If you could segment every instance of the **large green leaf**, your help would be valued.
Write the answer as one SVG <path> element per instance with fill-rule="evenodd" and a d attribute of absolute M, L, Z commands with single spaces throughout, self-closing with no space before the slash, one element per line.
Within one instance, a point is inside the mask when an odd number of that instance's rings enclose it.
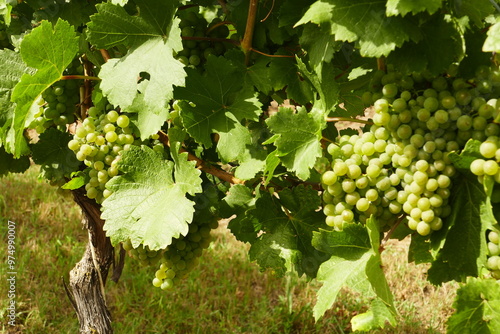
<path fill-rule="evenodd" d="M 138 0 L 134 2 L 139 8 L 139 15 L 131 15 L 127 13 L 125 9 L 120 6 L 109 3 L 97 4 L 98 13 L 91 16 L 91 22 L 88 23 L 88 39 L 90 43 L 99 48 L 109 48 L 119 45 L 123 45 L 131 47 L 139 45 L 152 38 L 163 37 L 170 36 L 174 16 L 179 2 L 175 0 L 168 1 L 156 0 Z"/>
<path fill-rule="evenodd" d="M 24 129 L 30 124 L 38 110 L 38 106 L 36 103 L 43 91 L 60 79 L 64 70 L 73 60 L 78 50 L 78 39 L 73 27 L 64 21 L 58 20 L 55 26 L 46 21 L 42 21 L 41 25 L 36 28 L 29 34 L 25 36 L 21 44 L 20 51 L 23 59 L 27 66 L 37 69 L 36 73 L 32 75 L 27 73 L 23 74 L 20 81 L 15 87 L 12 93 L 12 101 L 16 103 L 15 113 L 12 124 L 11 134 L 8 139 L 10 151 L 17 157 L 26 152 L 27 148 L 26 142 L 23 136 Z"/>
<path fill-rule="evenodd" d="M 279 193 L 279 199 L 265 192 L 257 200 L 254 207 L 240 213 L 242 219 L 231 225 L 231 229 L 239 239 L 252 243 L 249 254 L 252 260 L 256 260 L 263 269 L 270 268 L 279 275 L 283 275 L 286 271 L 295 270 L 301 275 L 305 273 L 311 277 L 315 277 L 318 267 L 325 259 L 325 254 L 317 250 L 311 245 L 312 233 L 324 224 L 324 215 L 316 210 L 320 204 L 320 199 L 315 190 L 300 185 L 292 190 L 285 189 Z M 234 206 L 235 201 L 231 200 Z M 240 210 L 245 209 L 241 206 Z"/>
<path fill-rule="evenodd" d="M 427 12 L 432 14 L 438 10 L 442 5 L 443 0 L 422 0 L 418 1 L 410 0 L 388 0 L 386 7 L 387 7 L 386 12 L 388 16 L 397 15 L 404 16 L 409 13 L 415 14 L 421 12 Z"/>
<path fill-rule="evenodd" d="M 175 98 L 185 100 L 180 102 L 182 122 L 188 133 L 199 143 L 208 148 L 212 146 L 211 133 L 219 134 L 221 142 L 217 146 L 217 150 L 221 159 L 226 162 L 238 160 L 245 160 L 248 156 L 248 150 L 247 146 L 251 144 L 251 138 L 248 128 L 241 126 L 242 119 L 257 120 L 261 112 L 261 106 L 252 87 L 244 86 L 244 72 L 239 68 L 235 66 L 228 60 L 221 57 L 210 56 L 205 67 L 206 71 L 203 75 L 193 69 L 187 69 L 188 75 L 186 82 L 186 87 L 178 87 L 175 91 Z M 227 145 L 230 141 L 231 145 Z"/>
<path fill-rule="evenodd" d="M 497 22 L 489 28 L 487 33 L 487 37 L 484 43 L 482 50 L 486 52 L 500 52 L 500 22 Z"/>
<path fill-rule="evenodd" d="M 161 113 L 173 96 L 173 86 L 182 86 L 184 82 L 185 72 L 182 64 L 174 58 L 172 52 L 181 49 L 180 36 L 165 41 L 160 37 L 152 38 L 132 49 L 123 58 L 110 60 L 102 66 L 99 76 L 102 80 L 100 87 L 111 103 L 119 106 L 126 111 L 131 106 L 134 112 L 140 107 L 146 106 L 145 115 L 149 111 L 160 111 L 155 114 Z M 146 72 L 149 76 L 146 84 L 139 82 L 137 78 L 143 76 Z M 134 102 L 139 103 L 139 106 L 134 106 Z"/>
<path fill-rule="evenodd" d="M 486 232 L 496 222 L 491 209 L 491 205 L 482 185 L 473 177 L 461 177 L 454 180 L 453 195 L 450 201 L 452 208 L 452 213 L 446 220 L 446 226 L 436 233 L 436 239 L 433 246 L 439 250 L 436 258 L 428 272 L 429 281 L 436 285 L 451 280 L 464 281 L 467 276 L 477 276 L 486 262 L 487 249 Z"/>
<path fill-rule="evenodd" d="M 341 288 L 346 286 L 361 293 L 366 297 L 377 297 L 372 303 L 372 307 L 368 312 L 353 318 L 353 326 L 358 330 L 368 330 L 380 327 L 384 327 L 387 321 L 394 326 L 396 322 L 395 316 L 397 312 L 393 304 L 393 298 L 384 275 L 379 250 L 379 231 L 374 220 L 369 219 L 366 226 L 358 224 L 349 224 L 345 226 L 343 231 L 322 231 L 318 233 L 314 233 L 313 244 L 316 248 L 330 255 L 330 259 L 323 263 L 319 269 L 317 279 L 324 284 L 317 293 L 318 299 L 313 311 L 315 319 L 319 319 L 334 303 Z"/>
<path fill-rule="evenodd" d="M 497 280 L 491 279 L 480 279 L 471 277 L 467 279 L 467 283 L 459 288 L 457 292 L 457 296 L 453 305 L 456 310 L 454 314 L 450 317 L 447 323 L 449 333 L 500 333 L 500 284 Z"/>
<path fill-rule="evenodd" d="M 194 202 L 185 197 L 187 193 L 192 194 L 201 191 L 201 180 L 193 162 L 188 162 L 185 153 L 179 155 L 174 154 L 175 162 L 163 160 L 162 156 L 146 146 L 134 147 L 124 153 L 118 165 L 119 170 L 124 174 L 113 178 L 107 183 L 107 188 L 114 192 L 102 203 L 102 218 L 106 220 L 104 228 L 114 244 L 130 239 L 134 247 L 143 244 L 153 250 L 163 249 L 171 243 L 172 239 L 187 234 L 194 210 Z"/>
<path fill-rule="evenodd" d="M 415 23 L 397 16 L 391 17 L 386 17 L 386 0 L 373 0 L 363 1 L 341 0 L 319 0 L 314 3 L 296 25 L 304 24 L 308 22 L 312 22 L 321 25 L 329 25 L 331 33 L 335 35 L 336 40 L 352 42 L 357 42 L 360 48 L 361 55 L 371 57 L 379 57 L 387 55 L 397 47 L 399 47 L 406 41 L 418 39 L 420 37 L 417 29 L 415 29 Z"/>
<path fill-rule="evenodd" d="M 122 7 L 108 3 L 97 5 L 99 12 L 91 17 L 91 21 L 88 25 L 88 40 L 98 48 L 108 48 L 119 45 L 130 47 L 126 55 L 119 59 L 112 59 L 102 66 L 99 76 L 102 80 L 100 87 L 111 103 L 122 108 L 126 112 L 138 113 L 136 122 L 143 140 L 157 131 L 168 117 L 167 103 L 172 99 L 174 86 L 183 86 L 185 77 L 184 66 L 172 55 L 183 48 L 177 19 L 173 19 L 179 1 L 140 0 L 135 2 L 139 9 L 139 15 L 131 15 Z"/>
<path fill-rule="evenodd" d="M 8 173 L 21 173 L 27 170 L 30 166 L 30 161 L 27 156 L 23 156 L 18 159 L 16 159 L 10 154 L 5 151 L 3 147 L 0 147 L 0 177 L 5 175 Z"/>
<path fill-rule="evenodd" d="M 460 61 L 465 55 L 464 42 L 462 33 L 455 23 L 451 20 L 445 19 L 443 16 L 435 14 L 432 18 L 421 25 L 418 30 L 421 32 L 422 38 L 417 41 L 408 41 L 400 48 L 391 53 L 388 58 L 388 62 L 394 64 L 395 68 L 404 73 L 421 72 L 427 70 L 435 74 L 443 73 L 448 68 L 451 63 Z"/>
<path fill-rule="evenodd" d="M 280 158 L 284 166 L 296 173 L 299 178 L 305 180 L 310 177 L 310 169 L 314 166 L 316 159 L 322 155 L 322 150 L 320 141 L 322 137 L 321 131 L 325 127 L 326 123 L 324 116 L 320 113 L 309 113 L 302 109 L 296 112 L 288 108 L 280 108 L 278 112 L 266 121 L 269 128 L 275 135 L 265 143 L 273 143 L 277 149 L 277 154 Z"/>
<path fill-rule="evenodd" d="M 22 60 L 21 55 L 18 53 L 5 48 L 4 50 L 0 50 L 0 145 L 4 142 L 7 129 L 11 126 L 12 120 L 14 116 L 15 105 L 11 101 L 12 90 L 20 80 L 23 74 L 27 72 L 26 65 Z"/>
<path fill-rule="evenodd" d="M 310 83 L 316 91 L 318 96 L 314 102 L 314 111 L 326 116 L 327 116 L 329 112 L 333 110 L 337 104 L 339 99 L 339 85 L 336 81 L 335 77 L 335 73 L 332 63 L 317 65 L 311 72 L 299 58 L 297 58 L 297 64 L 301 73 Z"/>
<path fill-rule="evenodd" d="M 467 15 L 472 22 L 481 29 L 484 25 L 483 19 L 495 12 L 495 8 L 490 0 L 476 0 L 472 1 L 452 0 L 453 6 L 458 17 L 462 16 Z"/>
<path fill-rule="evenodd" d="M 69 177 L 72 172 L 77 171 L 81 163 L 81 162 L 76 159 L 75 153 L 68 148 L 68 142 L 72 139 L 72 135 L 59 131 L 54 128 L 50 128 L 40 135 L 37 143 L 32 146 L 32 156 L 33 160 L 36 164 L 41 165 L 41 169 L 47 179 L 60 179 L 64 177 Z"/>

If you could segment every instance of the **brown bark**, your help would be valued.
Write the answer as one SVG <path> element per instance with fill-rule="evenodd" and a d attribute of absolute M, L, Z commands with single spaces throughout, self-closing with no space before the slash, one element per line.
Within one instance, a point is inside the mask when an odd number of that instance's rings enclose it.
<path fill-rule="evenodd" d="M 80 334 L 104 334 L 113 333 L 111 325 L 111 316 L 106 304 L 104 288 L 110 267 L 113 262 L 114 257 L 113 246 L 103 230 L 104 221 L 100 217 L 100 209 L 96 202 L 87 198 L 81 190 L 75 190 L 73 193 L 75 202 L 82 208 L 82 222 L 88 231 L 89 237 L 89 242 L 82 258 L 71 271 L 70 275 L 68 295 L 76 311 L 80 324 Z"/>

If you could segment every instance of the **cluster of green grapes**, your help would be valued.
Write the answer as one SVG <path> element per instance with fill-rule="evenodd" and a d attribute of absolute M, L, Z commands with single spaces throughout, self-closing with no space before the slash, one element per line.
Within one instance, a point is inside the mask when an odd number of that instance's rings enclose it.
<path fill-rule="evenodd" d="M 209 39 L 226 38 L 229 36 L 229 29 L 220 19 L 216 18 L 209 24 L 205 18 L 200 14 L 192 11 L 180 11 L 179 15 L 181 20 L 180 25 L 184 49 L 177 54 L 175 57 L 185 65 L 197 67 L 201 65 L 205 62 L 209 55 L 214 55 L 218 56 L 226 53 L 226 47 L 224 43 L 220 41 L 213 41 Z M 197 40 L 196 38 L 207 38 Z"/>
<path fill-rule="evenodd" d="M 80 100 L 80 80 L 60 80 L 44 91 L 42 94 L 43 101 L 39 112 L 30 127 L 34 128 L 39 133 L 43 133 L 48 128 L 54 126 L 60 127 L 64 132 L 66 124 L 72 124 L 75 120 L 75 113 Z M 75 59 L 69 67 L 64 71 L 64 75 L 71 75 L 83 73 L 83 68 L 78 59 Z"/>
<path fill-rule="evenodd" d="M 148 246 L 144 247 L 141 243 L 137 248 L 133 248 L 130 239 L 123 243 L 122 244 L 124 250 L 128 252 L 129 256 L 139 261 L 143 266 L 156 265 L 162 257 L 163 252 L 162 250 L 156 251 L 150 250 Z"/>
<path fill-rule="evenodd" d="M 217 220 L 213 218 L 205 223 L 195 219 L 190 225 L 188 234 L 185 237 L 181 236 L 173 240 L 172 244 L 167 247 L 160 261 L 161 263 L 152 282 L 153 286 L 166 290 L 173 288 L 177 282 L 188 274 L 198 263 L 204 249 L 208 248 L 212 239 L 210 234 L 211 230 L 217 228 L 218 224 Z"/>
<path fill-rule="evenodd" d="M 129 149 L 132 144 L 141 144 L 136 141 L 130 123 L 129 117 L 124 114 L 120 114 L 115 110 L 110 110 L 106 112 L 95 107 L 91 107 L 88 111 L 88 117 L 76 127 L 74 138 L 68 142 L 68 147 L 75 153 L 78 160 L 83 162 L 88 168 L 89 181 L 85 186 L 87 197 L 95 200 L 98 204 L 110 196 L 112 192 L 104 186 L 113 177 L 118 175 L 118 171 L 117 164 L 121 157 L 120 152 Z"/>
<path fill-rule="evenodd" d="M 488 240 L 488 253 L 487 268 L 491 270 L 491 274 L 495 279 L 500 279 L 500 232 L 497 230 L 492 230 L 487 234 Z"/>
<path fill-rule="evenodd" d="M 322 174 L 324 209 L 327 224 L 341 230 L 343 224 L 355 221 L 363 222 L 373 214 L 383 226 L 405 217 L 409 228 L 424 236 L 442 227 L 444 218 L 452 212 L 448 202 L 452 182 L 456 172 L 448 157 L 449 152 L 460 151 L 468 140 L 472 138 L 483 141 L 494 138 L 500 134 L 500 127 L 491 121 L 500 113 L 495 101 L 485 99 L 498 93 L 498 69 L 481 68 L 476 73 L 476 79 L 468 81 L 460 78 L 440 77 L 431 78 L 420 75 L 404 76 L 395 72 L 375 75 L 371 85 L 376 91 L 363 94 L 362 100 L 368 104 L 372 102 L 375 112 L 370 130 L 361 135 L 343 136 L 335 143 L 330 144 L 328 151 L 332 157 L 331 169 Z"/>

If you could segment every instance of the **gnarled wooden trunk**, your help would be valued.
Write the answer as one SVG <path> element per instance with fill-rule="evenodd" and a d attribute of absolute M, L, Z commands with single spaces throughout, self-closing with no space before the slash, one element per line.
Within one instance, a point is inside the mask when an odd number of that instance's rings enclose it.
<path fill-rule="evenodd" d="M 82 222 L 88 231 L 89 239 L 88 245 L 82 258 L 70 272 L 69 288 L 67 292 L 76 311 L 80 324 L 80 334 L 104 334 L 113 333 L 111 322 L 111 316 L 106 303 L 104 288 L 110 267 L 113 262 L 114 256 L 114 250 L 109 239 L 103 230 L 104 221 L 100 217 L 100 211 L 99 207 L 95 201 L 87 198 L 81 189 L 73 191 L 75 201 L 82 209 Z"/>

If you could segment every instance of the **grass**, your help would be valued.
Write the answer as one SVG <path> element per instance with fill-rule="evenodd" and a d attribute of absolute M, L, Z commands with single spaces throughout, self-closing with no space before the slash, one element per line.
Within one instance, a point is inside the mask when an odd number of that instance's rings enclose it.
<path fill-rule="evenodd" d="M 352 332 L 349 322 L 351 317 L 366 310 L 366 300 L 345 288 L 341 293 L 338 301 L 317 323 L 311 315 L 316 292 L 320 285 L 314 281 L 309 283 L 292 275 L 280 278 L 267 272 L 261 273 L 256 265 L 247 260 L 247 245 L 236 241 L 222 223 L 215 233 L 215 240 L 203 256 L 203 260 L 184 283 L 172 292 L 165 293 L 150 284 L 155 269 L 139 267 L 132 259 L 128 258 L 119 284 L 109 281 L 106 286 L 108 303 L 113 317 L 115 333 L 348 333 Z M 76 316 L 63 288 L 63 279 L 67 281 L 69 272 L 82 255 L 85 247 L 87 234 L 80 224 L 80 212 L 69 196 L 63 196 L 52 187 L 37 180 L 37 169 L 33 167 L 24 174 L 5 177 L 0 181 L 0 231 L 2 238 L 2 277 L 7 270 L 5 250 L 7 242 L 7 219 L 16 223 L 16 272 L 17 327 L 7 326 L 4 320 L 0 326 L 0 333 L 78 333 L 78 325 Z M 454 297 L 456 284 L 446 284 L 440 288 L 434 287 L 425 281 L 426 267 L 406 263 L 408 241 L 389 243 L 383 255 L 386 272 L 401 316 L 395 329 L 386 328 L 372 333 L 442 333 L 445 329 L 445 322 L 452 311 L 450 307 Z M 7 280 L 0 280 L 0 317 L 5 320 L 7 301 Z"/>

